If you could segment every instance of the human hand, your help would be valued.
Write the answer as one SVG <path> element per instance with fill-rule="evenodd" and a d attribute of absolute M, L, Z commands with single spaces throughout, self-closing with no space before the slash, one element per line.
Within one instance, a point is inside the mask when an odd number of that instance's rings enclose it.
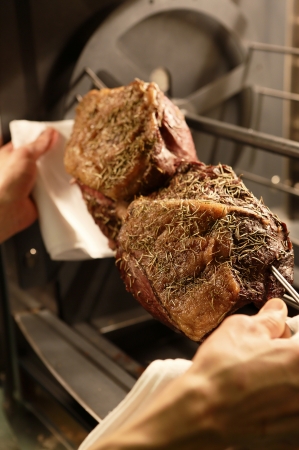
<path fill-rule="evenodd" d="M 139 418 L 129 423 L 115 434 L 96 443 L 90 450 L 160 449 L 209 450 L 236 450 L 261 449 L 282 450 L 299 448 L 299 336 L 281 339 L 289 335 L 285 322 L 287 314 L 286 306 L 282 300 L 274 299 L 268 302 L 257 315 L 252 317 L 240 315 L 230 316 L 202 345 L 195 356 L 193 366 L 181 377 L 172 382 L 149 406 Z"/>
<path fill-rule="evenodd" d="M 0 243 L 1 243 L 16 233 L 24 229 L 33 223 L 37 217 L 37 212 L 36 207 L 30 195 L 35 182 L 37 173 L 36 160 L 51 148 L 52 148 L 58 137 L 58 132 L 48 127 L 34 142 L 16 149 L 10 143 L 0 148 Z"/>
<path fill-rule="evenodd" d="M 276 339 L 282 337 L 290 337 L 290 330 L 285 324 L 287 309 L 283 301 L 278 299 L 273 299 L 265 304 L 258 314 L 252 317 L 235 315 L 225 320 L 223 324 L 206 342 L 197 353 L 191 372 L 204 374 L 211 384 L 214 401 L 212 402 L 213 418 L 216 422 L 219 435 L 229 444 L 235 444 L 238 449 L 272 450 L 299 449 L 299 334 L 289 339 Z"/>

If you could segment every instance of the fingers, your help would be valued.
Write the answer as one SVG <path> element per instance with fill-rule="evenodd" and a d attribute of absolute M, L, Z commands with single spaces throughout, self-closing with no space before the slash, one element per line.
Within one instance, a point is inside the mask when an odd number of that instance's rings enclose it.
<path fill-rule="evenodd" d="M 10 142 L 5 145 L 1 147 L 0 148 L 0 167 L 4 167 L 3 166 L 9 155 L 10 154 L 11 154 L 13 150 L 13 146 L 11 142 Z"/>
<path fill-rule="evenodd" d="M 280 298 L 275 298 L 270 300 L 264 305 L 256 316 L 253 316 L 253 320 L 263 325 L 266 331 L 270 338 L 287 337 L 287 331 L 285 322 L 287 318 L 287 308 L 285 304 Z"/>
<path fill-rule="evenodd" d="M 13 148 L 13 146 L 11 142 L 8 143 L 0 147 L 0 151 L 3 152 L 10 152 Z"/>
<path fill-rule="evenodd" d="M 44 131 L 43 131 L 35 141 L 23 147 L 26 151 L 30 152 L 31 154 L 34 158 L 36 160 L 42 155 L 47 152 L 50 148 L 52 148 L 57 141 L 58 137 L 58 132 L 52 128 L 48 128 Z"/>
<path fill-rule="evenodd" d="M 26 155 L 26 153 L 32 157 L 36 160 L 54 146 L 58 139 L 59 134 L 54 128 L 48 128 L 40 134 L 36 140 L 17 149 L 19 154 L 22 150 Z M 11 142 L 8 143 L 0 148 L 0 159 L 5 158 L 7 154 L 12 152 L 13 146 Z"/>
<path fill-rule="evenodd" d="M 293 333 L 292 329 L 287 325 L 289 324 L 286 324 L 285 327 L 284 333 L 279 337 L 284 338 L 288 338 L 292 337 L 294 333 Z"/>

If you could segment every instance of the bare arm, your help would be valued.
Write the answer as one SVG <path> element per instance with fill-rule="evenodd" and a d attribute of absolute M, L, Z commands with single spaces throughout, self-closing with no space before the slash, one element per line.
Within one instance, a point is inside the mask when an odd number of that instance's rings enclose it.
<path fill-rule="evenodd" d="M 285 321 L 287 313 L 286 307 L 281 300 L 276 299 L 267 303 L 257 316 L 251 317 L 238 315 L 228 318 L 207 340 L 200 348 L 194 359 L 194 364 L 185 375 L 176 380 L 163 391 L 159 398 L 153 401 L 139 419 L 127 425 L 112 436 L 105 438 L 89 450 L 141 450 L 145 449 L 170 450 L 182 449 L 186 450 L 241 449 L 261 449 L 282 450 L 299 448 L 299 338 L 278 339 L 286 334 Z"/>
<path fill-rule="evenodd" d="M 37 217 L 37 211 L 34 203 L 30 197 L 30 194 L 35 182 L 36 176 L 36 162 L 38 158 L 52 147 L 57 139 L 58 133 L 54 130 L 50 128 L 46 130 L 32 143 L 14 150 L 11 142 L 0 149 L 0 243 L 1 243 L 16 233 L 24 229 L 33 223 Z"/>

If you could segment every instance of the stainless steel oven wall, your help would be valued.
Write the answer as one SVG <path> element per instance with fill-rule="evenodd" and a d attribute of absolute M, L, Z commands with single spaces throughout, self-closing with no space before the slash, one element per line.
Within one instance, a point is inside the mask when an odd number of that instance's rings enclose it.
<path fill-rule="evenodd" d="M 2 127 L 5 141 L 9 139 L 8 125 L 10 120 L 17 119 L 33 119 L 37 120 L 49 118 L 49 114 L 68 82 L 74 64 L 83 46 L 90 35 L 106 16 L 122 0 L 54 0 L 50 1 L 42 0 L 0 0 L 0 108 L 2 120 Z M 55 118 L 59 113 L 54 111 L 51 118 Z M 51 92 L 47 86 L 51 79 Z"/>
<path fill-rule="evenodd" d="M 298 141 L 299 139 L 299 101 L 290 103 L 289 108 L 289 113 L 290 119 L 288 124 L 290 140 L 291 139 Z M 292 5 L 291 39 L 291 45 L 299 49 L 299 0 L 293 0 Z M 295 56 L 291 58 L 290 65 L 290 74 L 289 87 L 292 92 L 299 94 L 299 56 Z M 288 166 L 290 179 L 293 185 L 299 188 L 299 162 L 291 161 Z M 289 202 L 289 208 L 288 213 L 291 218 L 298 222 L 299 216 L 299 199 L 292 197 Z M 299 233 L 299 225 L 297 229 Z"/>
<path fill-rule="evenodd" d="M 289 23 L 288 21 L 289 1 L 273 0 L 235 0 L 243 11 L 250 25 L 245 32 L 245 39 L 277 45 L 291 45 L 287 40 Z M 240 171 L 244 170 L 261 175 L 269 179 L 276 175 L 283 181 L 287 176 L 286 170 L 287 164 L 286 159 L 263 151 L 245 148 L 238 166 Z M 281 99 L 263 96 L 261 103 L 260 114 L 258 110 L 258 98 L 255 96 L 255 105 L 252 116 L 251 127 L 276 136 L 284 136 L 284 105 Z M 283 91 L 285 84 L 285 56 L 281 54 L 265 52 L 254 52 L 252 66 L 260 66 L 261 70 L 256 84 Z M 254 193 L 258 197 L 263 197 L 266 204 L 270 207 L 278 207 L 285 210 L 287 205 L 287 195 L 246 180 L 246 184 Z"/>

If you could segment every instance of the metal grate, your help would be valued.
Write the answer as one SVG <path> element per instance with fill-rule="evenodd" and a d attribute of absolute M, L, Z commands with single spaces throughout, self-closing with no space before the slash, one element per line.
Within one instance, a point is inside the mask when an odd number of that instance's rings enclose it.
<path fill-rule="evenodd" d="M 233 141 L 244 146 L 248 146 L 268 151 L 283 156 L 293 158 L 299 160 L 299 143 L 292 140 L 287 139 L 260 132 L 255 130 L 227 123 L 190 112 L 181 106 L 188 106 L 188 103 L 179 102 L 179 104 L 191 129 Z M 268 179 L 249 172 L 242 172 L 244 178 L 288 194 L 299 197 L 299 190 L 284 183 L 275 183 Z M 258 118 L 262 107 L 262 98 L 268 95 L 277 97 L 286 100 L 290 100 L 299 101 L 299 95 L 277 90 L 254 86 L 255 91 L 259 97 L 257 110 L 254 111 Z M 252 55 L 252 50 L 258 50 L 271 51 L 299 55 L 299 49 L 262 44 L 252 43 L 249 49 L 249 55 Z M 104 83 L 94 72 L 91 68 L 86 67 L 68 90 L 72 91 L 80 80 L 86 76 L 91 80 L 95 88 L 100 89 L 107 87 Z M 71 102 L 66 107 L 65 114 L 73 107 L 75 103 L 81 100 L 81 95 L 75 95 Z M 252 56 L 249 56 L 243 70 L 245 74 L 249 70 L 245 70 L 252 60 Z M 251 122 L 255 123 L 258 129 L 259 121 L 252 117 Z M 240 84 L 239 89 L 243 89 L 247 83 L 244 78 L 244 82 Z M 174 103 L 177 103 L 174 98 Z"/>

